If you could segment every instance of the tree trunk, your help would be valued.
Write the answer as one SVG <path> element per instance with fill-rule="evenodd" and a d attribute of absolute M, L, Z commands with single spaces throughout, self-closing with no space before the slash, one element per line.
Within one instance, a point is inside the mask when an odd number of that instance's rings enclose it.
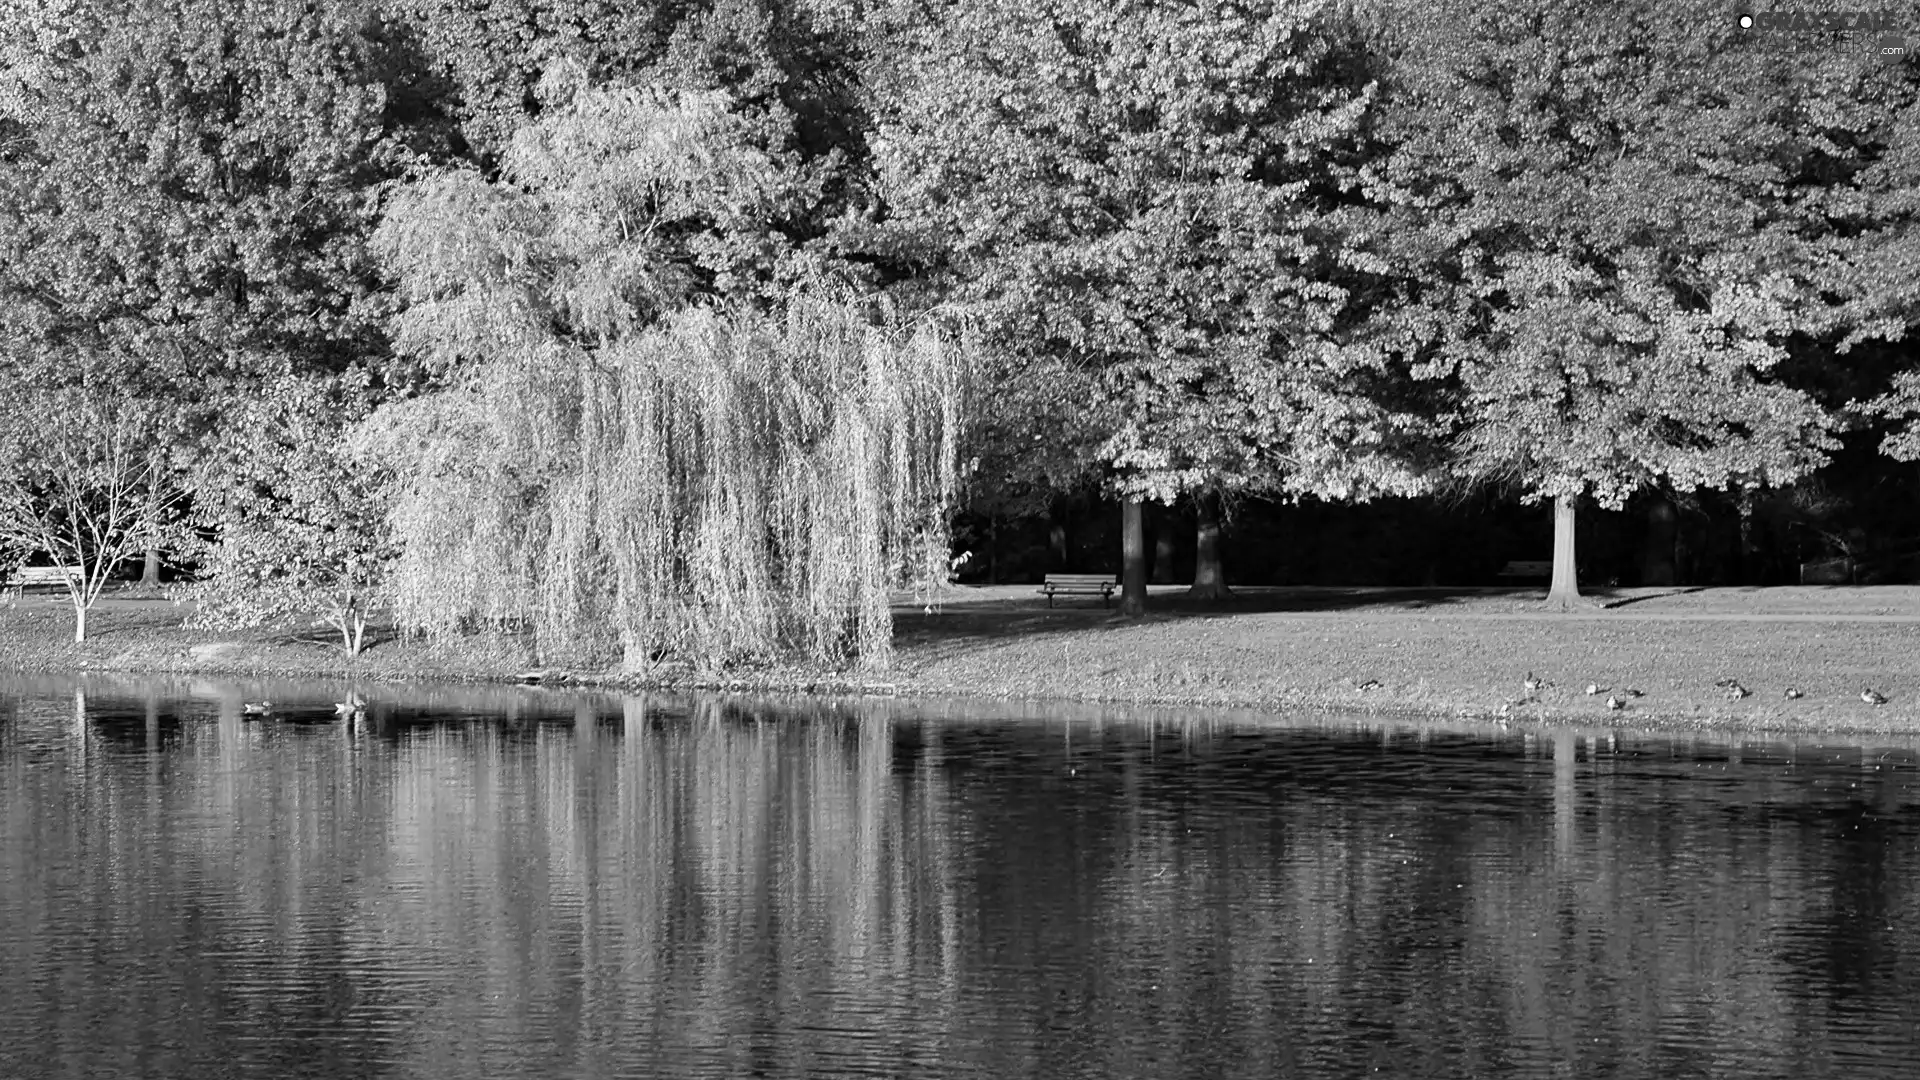
<path fill-rule="evenodd" d="M 1064 523 L 1057 514 L 1050 514 L 1049 544 L 1054 560 L 1054 570 L 1063 572 L 1067 570 L 1067 531 Z"/>
<path fill-rule="evenodd" d="M 73 639 L 75 643 L 84 643 L 86 637 L 87 607 L 75 601 L 73 605 L 74 611 L 74 635 Z"/>
<path fill-rule="evenodd" d="M 1642 559 L 1640 581 L 1641 585 L 1670 587 L 1677 583 L 1676 557 L 1678 530 L 1678 515 L 1673 503 L 1664 497 L 1659 497 L 1648 507 L 1647 530 Z"/>
<path fill-rule="evenodd" d="M 145 549 L 145 558 L 140 585 L 142 589 L 156 589 L 159 585 L 161 552 L 156 542 Z M 161 500 L 157 477 L 150 477 L 147 492 L 147 526 L 156 536 L 160 528 L 161 510 Z"/>
<path fill-rule="evenodd" d="M 1138 617 L 1146 612 L 1146 568 L 1142 502 L 1135 497 L 1125 501 L 1123 505 L 1123 563 L 1121 616 Z"/>
<path fill-rule="evenodd" d="M 1196 493 L 1195 502 L 1197 525 L 1197 544 L 1194 582 L 1189 591 L 1191 597 L 1210 600 L 1224 599 L 1232 595 L 1225 581 L 1220 548 L 1221 529 L 1219 496 L 1214 491 Z"/>
<path fill-rule="evenodd" d="M 1173 505 L 1157 503 L 1154 511 L 1153 550 L 1151 584 L 1174 584 L 1174 561 L 1176 553 L 1176 539 L 1175 530 L 1178 519 Z"/>
<path fill-rule="evenodd" d="M 1548 607 L 1570 611 L 1581 603 L 1577 579 L 1575 532 L 1577 496 L 1561 496 L 1554 500 L 1554 538 L 1552 575 L 1547 602 Z"/>

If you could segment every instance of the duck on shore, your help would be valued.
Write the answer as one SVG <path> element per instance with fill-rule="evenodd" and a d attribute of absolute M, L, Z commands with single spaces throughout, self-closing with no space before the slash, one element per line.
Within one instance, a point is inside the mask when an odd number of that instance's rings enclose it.
<path fill-rule="evenodd" d="M 243 702 L 241 711 L 243 716 L 263 717 L 272 714 L 272 703 L 266 699 L 258 702 Z"/>

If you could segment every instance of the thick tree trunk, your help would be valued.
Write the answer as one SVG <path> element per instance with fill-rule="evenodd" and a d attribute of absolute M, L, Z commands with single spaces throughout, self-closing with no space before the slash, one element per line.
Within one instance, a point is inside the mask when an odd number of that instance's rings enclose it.
<path fill-rule="evenodd" d="M 1197 527 L 1197 540 L 1195 574 L 1189 595 L 1195 598 L 1212 600 L 1228 598 L 1232 595 L 1225 581 L 1220 548 L 1221 529 L 1219 496 L 1214 491 L 1200 492 L 1195 497 Z"/>
<path fill-rule="evenodd" d="M 1554 505 L 1554 538 L 1552 576 L 1546 604 L 1551 608 L 1570 610 L 1581 604 L 1577 578 L 1575 531 L 1577 496 L 1563 496 L 1556 498 Z"/>
<path fill-rule="evenodd" d="M 1154 511 L 1153 547 L 1151 584 L 1174 584 L 1174 561 L 1176 554 L 1176 529 L 1178 517 L 1173 506 L 1166 504 L 1156 504 Z"/>
<path fill-rule="evenodd" d="M 1146 609 L 1146 564 L 1142 505 L 1139 499 L 1128 499 L 1123 505 L 1123 562 L 1121 616 L 1136 617 L 1143 615 Z"/>
<path fill-rule="evenodd" d="M 159 587 L 159 577 L 161 553 L 157 543 L 146 547 L 144 565 L 140 584 L 140 588 L 151 589 Z M 157 535 L 161 522 L 161 501 L 157 478 L 150 482 L 147 493 L 147 525 Z"/>
<path fill-rule="evenodd" d="M 1655 500 L 1648 508 L 1647 529 L 1641 567 L 1640 583 L 1645 586 L 1674 586 L 1677 582 L 1676 557 L 1678 530 L 1678 514 L 1672 502 L 1663 497 Z"/>

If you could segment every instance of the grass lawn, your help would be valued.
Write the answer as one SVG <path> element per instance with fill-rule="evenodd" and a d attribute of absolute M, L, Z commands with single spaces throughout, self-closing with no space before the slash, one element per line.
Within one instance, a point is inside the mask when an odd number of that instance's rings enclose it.
<path fill-rule="evenodd" d="M 1547 722 L 1746 731 L 1879 733 L 1920 732 L 1920 586 L 1606 590 L 1592 609 L 1568 615 L 1544 613 L 1539 589 L 1243 589 L 1218 604 L 1189 601 L 1179 589 L 1155 588 L 1146 618 L 1128 621 L 1086 598 L 1063 599 L 1051 610 L 1033 585 L 949 589 L 932 613 L 903 596 L 896 610 L 896 664 L 891 672 L 850 677 L 798 670 L 727 676 L 726 682 L 747 687 L 840 689 L 859 684 L 896 693 L 1440 715 L 1513 723 Z M 361 658 L 346 658 L 328 634 L 314 627 L 217 634 L 181 629 L 185 609 L 168 601 L 107 597 L 90 617 L 90 641 L 75 646 L 65 598 L 40 592 L 0 610 L 0 667 L 30 670 L 192 671 L 398 679 L 502 679 L 533 664 L 525 648 L 512 640 L 471 640 L 443 647 L 381 635 Z M 1618 712 L 1583 691 L 1589 685 L 1645 691 Z M 1729 701 L 1716 681 L 1737 678 L 1753 695 Z M 1858 699 L 1868 685 L 1891 699 L 1877 708 Z M 1521 685 L 1529 671 L 1551 684 L 1533 694 Z M 712 683 L 684 672 L 668 681 Z M 1795 701 L 1782 696 L 1789 685 L 1805 693 Z"/>
<path fill-rule="evenodd" d="M 1233 600 L 1211 604 L 1187 601 L 1178 589 L 1153 589 L 1147 618 L 1119 620 L 1095 601 L 1064 602 L 1050 612 L 1029 585 L 955 591 L 936 614 L 905 610 L 896 619 L 901 683 L 924 692 L 1434 714 L 1492 719 L 1779 731 L 1920 732 L 1920 587 L 1606 590 L 1593 610 L 1562 616 L 1541 611 L 1542 589 L 1241 589 Z M 1583 691 L 1589 685 L 1646 692 L 1617 713 Z M 1736 678 L 1752 695 L 1734 702 L 1716 682 Z M 1877 708 L 1858 698 L 1868 685 L 1891 699 Z M 1533 694 L 1522 685 L 1529 671 L 1552 685 Z M 1804 693 L 1797 701 L 1784 698 L 1789 685 Z"/>

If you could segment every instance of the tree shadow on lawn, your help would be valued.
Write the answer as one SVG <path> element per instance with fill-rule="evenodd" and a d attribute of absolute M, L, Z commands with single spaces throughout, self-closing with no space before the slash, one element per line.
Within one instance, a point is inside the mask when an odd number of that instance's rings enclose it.
<path fill-rule="evenodd" d="M 1656 591 L 1645 594 L 1604 601 L 1600 606 L 1612 610 L 1647 601 L 1692 594 L 1706 591 L 1707 586 L 1695 586 Z"/>
<path fill-rule="evenodd" d="M 894 610 L 895 645 L 937 649 L 1020 639 L 1043 641 L 1058 636 L 1122 630 L 1147 623 L 1214 619 L 1247 614 L 1345 612 L 1381 614 L 1434 614 L 1452 611 L 1532 611 L 1544 601 L 1545 589 L 1534 587 L 1327 587 L 1241 586 L 1226 599 L 1208 600 L 1190 597 L 1184 589 L 1160 589 L 1150 593 L 1145 617 L 1137 620 L 1120 617 L 1117 597 L 1110 607 L 1081 597 L 1057 599 L 1051 609 L 1036 589 L 1033 593 L 996 590 L 998 594 L 947 602 L 931 613 L 914 604 L 901 603 Z M 1609 590 L 1593 590 L 1586 595 L 1599 606 L 1615 606 L 1640 599 L 1613 600 Z"/>

